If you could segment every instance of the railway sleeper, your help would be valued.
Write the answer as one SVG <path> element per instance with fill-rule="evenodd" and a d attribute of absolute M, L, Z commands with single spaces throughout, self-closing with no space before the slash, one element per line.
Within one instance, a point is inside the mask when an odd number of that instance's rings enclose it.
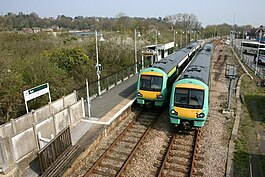
<path fill-rule="evenodd" d="M 154 116 L 150 116 L 142 115 L 142 116 L 137 118 L 136 121 L 136 122 L 145 123 L 149 123 L 149 124 L 154 121 L 156 117 Z"/>
<path fill-rule="evenodd" d="M 175 140 L 174 143 L 176 145 L 189 146 L 193 146 L 194 145 L 194 141 L 188 141 L 181 139 L 177 139 L 179 140 Z"/>
<path fill-rule="evenodd" d="M 94 175 L 91 176 L 97 176 L 95 174 L 104 176 L 115 177 L 116 176 L 116 172 L 115 174 L 112 170 L 112 172 L 106 171 L 102 171 L 102 169 L 95 169 L 93 172 Z"/>
<path fill-rule="evenodd" d="M 189 159 L 183 159 L 177 158 L 179 159 L 173 158 L 169 158 L 168 157 L 167 162 L 174 164 L 177 164 L 182 165 L 189 166 L 190 163 L 191 165 L 191 160 Z"/>
<path fill-rule="evenodd" d="M 134 124 L 133 126 L 132 124 L 132 130 L 137 130 L 138 128 L 138 130 L 142 129 L 146 129 L 147 127 L 147 125 L 138 124 Z M 148 125 L 150 125 L 149 123 Z M 142 131 L 141 130 L 141 132 L 142 132 Z"/>
<path fill-rule="evenodd" d="M 177 131 L 177 135 L 184 135 L 185 136 L 190 135 L 194 136 L 195 135 L 195 131 L 194 130 L 186 129 L 180 129 L 178 130 Z"/>
<path fill-rule="evenodd" d="M 124 139 L 123 142 L 132 144 L 136 144 L 138 142 L 134 141 L 130 140 L 132 139 Z"/>
<path fill-rule="evenodd" d="M 119 157 L 116 156 L 106 155 L 107 158 L 111 160 L 120 161 L 125 161 L 126 159 L 126 157 L 118 156 Z"/>
<path fill-rule="evenodd" d="M 183 173 L 176 173 L 178 174 L 174 173 L 172 174 L 168 173 L 165 175 L 166 174 L 162 174 L 162 177 L 187 177 L 187 175 Z"/>
<path fill-rule="evenodd" d="M 152 123 L 150 122 L 153 122 L 153 120 L 145 119 L 147 118 L 143 118 L 139 120 L 137 120 L 135 121 L 135 125 L 139 125 L 148 126 Z"/>
<path fill-rule="evenodd" d="M 143 134 L 135 135 L 137 134 L 133 134 L 128 136 L 131 138 L 133 138 L 140 139 L 142 135 Z M 137 140 L 137 142 L 138 142 L 138 141 Z"/>
<path fill-rule="evenodd" d="M 106 168 L 111 169 L 117 171 L 121 170 L 120 169 L 120 167 L 113 165 L 107 162 L 108 163 L 101 163 L 100 166 Z M 121 165 L 118 166 L 122 166 L 123 162 Z M 116 164 L 117 166 L 118 161 Z"/>
<path fill-rule="evenodd" d="M 120 155 L 129 156 L 130 154 L 130 153 L 118 150 L 114 149 L 113 149 L 110 151 L 114 154 Z"/>
<path fill-rule="evenodd" d="M 171 150 L 180 150 L 188 152 L 192 152 L 194 148 L 192 146 L 178 145 L 173 145 L 171 148 Z"/>
<path fill-rule="evenodd" d="M 184 135 L 180 134 L 182 135 L 177 135 L 179 138 L 191 141 L 195 141 L 194 140 L 195 135 Z"/>
<path fill-rule="evenodd" d="M 132 149 L 136 146 L 135 145 L 129 144 L 124 144 L 122 147 L 122 148 L 127 149 Z"/>
<path fill-rule="evenodd" d="M 192 155 L 191 153 L 187 153 L 180 151 L 170 151 L 170 156 L 178 157 L 179 158 L 184 158 L 189 159 L 193 156 Z"/>
<path fill-rule="evenodd" d="M 170 155 L 173 156 L 183 156 L 181 155 L 186 156 L 192 156 L 193 152 L 192 150 L 190 151 L 186 149 L 182 150 L 183 149 L 171 149 L 170 151 Z M 192 149 L 191 147 L 190 149 Z"/>
<path fill-rule="evenodd" d="M 167 169 L 169 171 L 175 172 L 179 172 L 187 174 L 190 170 L 190 166 L 188 166 L 177 164 L 171 163 L 173 164 L 166 164 L 170 166 L 169 167 L 165 169 Z"/>
<path fill-rule="evenodd" d="M 145 131 L 146 127 L 143 131 L 143 129 L 139 130 L 133 129 L 128 130 L 128 132 L 129 132 L 136 135 L 142 136 L 142 135 L 146 130 Z"/>
<path fill-rule="evenodd" d="M 167 162 L 165 166 L 167 167 L 163 170 L 163 172 L 166 171 L 169 173 L 167 174 L 175 174 L 175 175 L 179 173 L 182 174 L 180 173 L 184 174 L 188 174 L 190 170 L 190 167 L 188 166 L 184 166 L 173 164 L 167 164 Z"/>

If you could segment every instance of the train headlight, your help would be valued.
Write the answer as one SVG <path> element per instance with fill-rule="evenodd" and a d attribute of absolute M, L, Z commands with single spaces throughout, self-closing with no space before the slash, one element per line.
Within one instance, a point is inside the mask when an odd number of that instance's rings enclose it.
<path fill-rule="evenodd" d="M 197 118 L 202 118 L 206 115 L 203 113 L 199 113 L 201 114 L 197 114 Z"/>
<path fill-rule="evenodd" d="M 173 109 L 171 111 L 172 114 L 178 115 L 178 112 Z"/>
<path fill-rule="evenodd" d="M 157 99 L 162 99 L 163 97 L 163 95 L 157 95 Z"/>
<path fill-rule="evenodd" d="M 137 96 L 142 97 L 143 95 L 139 92 L 138 91 Z"/>

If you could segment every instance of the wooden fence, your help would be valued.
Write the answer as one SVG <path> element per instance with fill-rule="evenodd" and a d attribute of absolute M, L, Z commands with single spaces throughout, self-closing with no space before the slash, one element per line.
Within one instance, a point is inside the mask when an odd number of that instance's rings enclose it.
<path fill-rule="evenodd" d="M 72 146 L 72 144 L 70 132 L 70 127 L 68 126 L 62 131 L 52 140 L 46 145 L 45 145 L 43 149 L 42 148 L 38 154 L 38 157 L 40 165 L 41 173 L 42 174 L 61 156 L 68 148 Z"/>

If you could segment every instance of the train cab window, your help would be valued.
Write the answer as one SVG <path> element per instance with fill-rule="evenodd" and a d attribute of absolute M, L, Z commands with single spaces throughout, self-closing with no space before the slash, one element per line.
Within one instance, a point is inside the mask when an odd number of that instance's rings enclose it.
<path fill-rule="evenodd" d="M 182 106 L 180 107 L 184 106 L 187 106 L 188 104 L 188 91 L 187 89 L 183 89 L 177 88 L 175 92 L 175 106 Z"/>
<path fill-rule="evenodd" d="M 200 110 L 203 106 L 203 95 L 204 91 L 202 90 L 197 90 L 193 89 L 191 90 L 190 90 L 189 105 L 194 108 L 200 108 Z"/>
<path fill-rule="evenodd" d="M 203 105 L 203 103 L 204 91 L 202 90 L 189 89 L 181 88 L 176 88 L 175 93 L 175 101 L 174 105 L 179 107 L 188 108 L 198 109 L 202 109 Z"/>
<path fill-rule="evenodd" d="M 141 90 L 154 91 L 161 91 L 162 87 L 162 83 L 163 79 L 161 76 L 152 76 L 142 75 L 140 81 L 140 88 Z"/>

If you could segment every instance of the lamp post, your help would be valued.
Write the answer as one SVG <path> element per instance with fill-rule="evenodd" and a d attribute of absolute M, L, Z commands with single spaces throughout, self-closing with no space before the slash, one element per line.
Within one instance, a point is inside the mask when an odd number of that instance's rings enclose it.
<path fill-rule="evenodd" d="M 262 30 L 260 30 L 259 35 L 259 43 L 257 53 L 255 60 L 255 75 L 257 75 L 257 66 L 259 55 L 259 50 L 260 46 L 261 38 L 263 34 Z"/>
<path fill-rule="evenodd" d="M 183 45 L 183 35 L 184 31 L 181 31 L 181 41 L 180 39 L 181 43 L 181 49 Z"/>
<path fill-rule="evenodd" d="M 158 61 L 158 52 L 157 48 L 158 42 L 158 37 L 160 34 L 160 32 L 156 29 L 155 43 L 156 47 L 155 49 L 156 53 L 156 59 L 154 60 Z"/>
<path fill-rule="evenodd" d="M 97 30 L 95 30 L 96 46 L 96 66 L 98 81 L 98 96 L 101 97 L 101 88 L 100 77 L 102 69 L 102 67 L 100 63 L 99 62 L 99 58 L 98 43 L 98 35 Z M 100 41 L 105 41 L 105 40 L 102 35 L 99 40 Z"/>
<path fill-rule="evenodd" d="M 174 28 L 174 49 L 176 49 L 176 47 L 180 47 L 178 45 L 177 39 L 177 35 L 178 33 L 177 30 L 176 32 Z"/>
<path fill-rule="evenodd" d="M 135 30 L 135 37 L 134 35 L 135 39 L 135 74 L 139 73 L 138 72 L 137 61 L 138 63 L 137 58 L 137 36 L 140 37 L 141 36 L 139 31 L 138 34 L 136 28 Z"/>
<path fill-rule="evenodd" d="M 187 29 L 186 31 L 186 47 L 187 45 Z"/>

